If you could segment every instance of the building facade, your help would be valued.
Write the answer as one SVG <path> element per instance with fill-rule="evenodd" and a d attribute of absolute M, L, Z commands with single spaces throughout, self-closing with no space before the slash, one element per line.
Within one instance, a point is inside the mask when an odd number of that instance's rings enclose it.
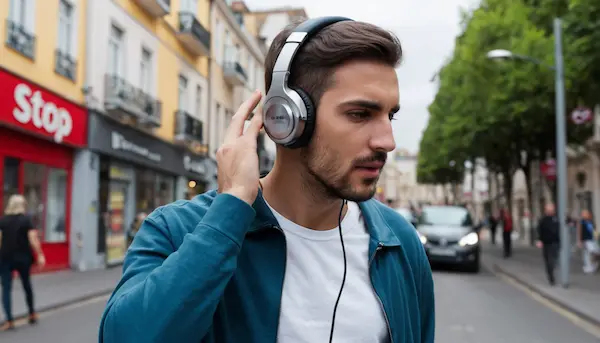
<path fill-rule="evenodd" d="M 260 90 L 264 93 L 264 68 L 265 50 L 247 28 L 244 18 L 236 8 L 222 0 L 215 0 L 212 7 L 211 16 L 212 31 L 214 35 L 211 51 L 210 81 L 211 87 L 211 118 L 210 122 L 211 132 L 215 132 L 210 139 L 211 145 L 218 146 L 222 143 L 225 131 L 232 117 L 242 102 L 249 98 L 254 90 Z M 261 173 L 268 172 L 272 166 L 274 154 L 270 155 L 264 148 L 265 135 L 263 131 L 259 136 L 257 144 L 259 152 Z M 262 109 L 260 103 L 253 113 L 261 115 Z"/>
<path fill-rule="evenodd" d="M 0 204 L 3 211 L 11 194 L 23 194 L 28 202 L 27 211 L 39 231 L 43 250 L 47 260 L 45 270 L 68 269 L 70 258 L 70 247 L 74 226 L 70 219 L 73 212 L 74 196 L 77 192 L 74 182 L 73 162 L 76 155 L 87 147 L 88 117 L 83 105 L 84 95 L 82 91 L 85 59 L 85 24 L 86 2 L 82 0 L 9 0 L 0 2 L 0 36 L 5 43 L 0 46 L 0 147 Z"/>
<path fill-rule="evenodd" d="M 209 88 L 208 75 L 211 35 L 209 30 L 210 0 L 125 0 L 115 1 L 89 0 L 86 18 L 88 31 L 86 55 L 84 92 L 89 118 L 88 149 L 79 152 L 74 161 L 74 183 L 79 191 L 74 194 L 72 222 L 76 228 L 71 249 L 71 265 L 78 270 L 94 269 L 122 263 L 135 217 L 178 199 L 189 197 L 214 187 L 216 180 L 216 163 L 207 156 L 209 149 L 206 139 L 209 129 L 204 124 L 208 119 Z"/>

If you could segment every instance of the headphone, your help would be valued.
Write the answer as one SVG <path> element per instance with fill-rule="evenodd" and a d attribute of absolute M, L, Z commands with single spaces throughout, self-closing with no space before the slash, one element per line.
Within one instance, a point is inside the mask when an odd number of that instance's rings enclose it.
<path fill-rule="evenodd" d="M 315 123 L 316 109 L 308 93 L 298 88 L 289 88 L 288 79 L 294 58 L 304 43 L 326 27 L 341 21 L 352 21 L 345 17 L 334 16 L 332 17 L 323 17 L 310 19 L 297 26 L 287 39 L 276 60 L 273 70 L 271 84 L 265 98 L 263 109 L 263 123 L 266 133 L 275 143 L 290 148 L 299 148 L 308 144 L 313 134 Z"/>

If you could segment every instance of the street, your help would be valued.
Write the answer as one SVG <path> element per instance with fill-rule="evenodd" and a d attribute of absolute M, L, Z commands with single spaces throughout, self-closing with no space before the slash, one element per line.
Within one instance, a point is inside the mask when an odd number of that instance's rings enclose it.
<path fill-rule="evenodd" d="M 503 343 L 507 342 L 522 343 L 594 343 L 600 340 L 563 316 L 539 302 L 518 288 L 484 269 L 478 276 L 455 271 L 435 269 L 434 276 L 436 284 L 437 318 L 436 343 Z M 0 333 L 2 343 L 72 343 L 95 342 L 97 338 L 97 326 L 107 297 L 99 297 L 88 301 L 43 314 L 39 324 L 35 326 L 22 325 L 14 332 Z"/>

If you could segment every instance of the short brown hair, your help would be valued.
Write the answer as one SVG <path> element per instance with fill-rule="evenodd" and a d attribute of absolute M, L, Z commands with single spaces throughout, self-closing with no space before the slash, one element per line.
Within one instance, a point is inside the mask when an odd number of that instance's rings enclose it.
<path fill-rule="evenodd" d="M 396 67 L 400 64 L 402 57 L 402 50 L 400 42 L 396 35 L 379 27 L 369 23 L 354 21 L 343 21 L 331 25 L 323 29 L 307 41 L 297 53 L 292 64 L 289 80 L 289 86 L 293 88 L 300 88 L 309 94 L 316 107 L 324 92 L 331 84 L 331 75 L 336 68 L 350 61 L 362 60 L 382 62 L 390 66 Z M 270 47 L 265 60 L 265 84 L 267 92 L 270 87 L 272 79 L 272 73 L 276 60 L 288 37 L 291 33 L 300 23 L 294 23 L 287 27 L 275 37 Z"/>

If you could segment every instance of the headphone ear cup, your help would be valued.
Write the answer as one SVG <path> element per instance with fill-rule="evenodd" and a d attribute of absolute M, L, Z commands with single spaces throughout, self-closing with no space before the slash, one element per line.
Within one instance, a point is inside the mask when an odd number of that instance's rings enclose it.
<path fill-rule="evenodd" d="M 300 137 L 296 140 L 288 145 L 286 146 L 289 148 L 297 148 L 305 146 L 309 143 L 314 131 L 315 125 L 316 110 L 312 100 L 308 93 L 307 93 L 301 89 L 293 89 L 300 97 L 302 99 L 305 106 L 307 115 L 307 119 L 305 122 L 304 129 Z"/>

